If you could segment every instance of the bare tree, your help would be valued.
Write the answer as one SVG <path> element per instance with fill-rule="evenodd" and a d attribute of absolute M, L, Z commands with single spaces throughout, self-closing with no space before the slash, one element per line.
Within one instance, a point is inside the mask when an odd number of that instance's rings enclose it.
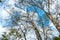
<path fill-rule="evenodd" d="M 40 32 L 39 32 L 40 30 L 37 28 L 38 27 L 35 22 L 36 22 L 36 20 L 35 21 L 33 17 L 34 17 L 35 13 L 39 15 L 37 9 L 41 9 L 46 15 L 53 23 L 60 33 L 59 27 L 60 27 L 60 25 L 58 24 L 58 22 L 57 22 L 58 21 L 53 18 L 53 16 L 51 15 L 52 12 L 50 11 L 50 9 L 52 10 L 50 7 L 51 7 L 50 5 L 53 3 L 52 0 L 44 0 L 42 1 L 42 0 L 36 0 L 34 1 L 34 0 L 19 0 L 17 1 L 15 0 L 15 1 L 18 2 L 14 5 L 17 6 L 15 8 L 14 7 L 9 11 L 4 8 L 6 12 L 8 12 L 10 15 L 11 16 L 12 24 L 13 24 L 13 26 L 17 26 L 18 24 L 19 28 L 17 30 L 21 30 L 22 33 L 23 33 L 24 37 L 25 40 L 28 40 L 26 39 L 26 34 L 28 30 L 30 28 L 30 29 L 33 29 L 35 32 L 37 40 L 42 40 L 41 35 L 40 35 Z M 15 16 L 13 14 L 15 14 L 15 13 L 12 12 L 17 12 L 17 10 L 18 8 L 21 9 L 19 10 L 20 13 L 18 14 L 19 16 Z M 31 9 L 31 8 L 29 10 L 25 10 L 27 7 L 33 6 L 34 7 L 34 10 Z M 23 25 L 24 29 L 22 30 L 21 25 Z M 31 26 L 27 26 L 28 24 L 27 23 L 29 23 Z M 29 11 L 31 9 L 32 10 L 31 13 Z M 45 32 L 44 32 L 44 36 L 48 37 L 45 35 Z M 14 17 L 16 20 L 14 20 Z M 26 23 L 26 26 L 25 26 L 25 23 Z M 47 38 L 44 39 L 47 40 Z M 46 9 L 48 10 L 46 11 Z M 22 11 L 24 11 L 23 13 Z M 43 22 L 42 23 L 44 25 Z M 17 7 L 17 9 L 16 8 Z M 36 9 L 36 8 L 38 8 Z M 34 12 L 32 13 L 32 12 Z M 31 15 L 33 15 L 31 16 Z M 43 21 L 41 20 L 41 21 Z M 26 22 L 24 23 L 24 22 Z M 44 31 L 44 29 L 43 30 Z M 46 8 L 45 8 L 46 7 Z M 17 13 L 16 14 L 17 14 Z M 41 13 L 40 13 L 41 14 Z M 19 14 L 20 14 L 20 15 Z M 19 24 L 20 23 L 20 24 Z M 44 26 L 43 26 L 44 27 Z"/>
<path fill-rule="evenodd" d="M 23 0 L 22 4 L 23 3 L 24 5 L 24 2 L 27 6 L 28 4 L 36 7 L 42 10 L 43 10 L 43 13 L 44 11 L 47 16 L 53 23 L 58 30 L 59 32 L 60 30 L 59 29 L 60 25 L 58 23 L 52 16 L 50 10 L 50 6 L 51 8 L 50 4 L 53 3 L 52 0 L 45 0 L 43 1 L 39 0 L 33 1 L 35 0 L 28 0 L 30 1 L 26 0 Z M 47 11 L 44 9 L 45 6 L 47 6 L 45 7 L 49 10 L 46 10 L 49 12 L 45 12 Z M 43 5 L 44 1 L 46 4 L 46 5 Z M 57 0 L 55 0 L 55 1 L 56 1 Z"/>

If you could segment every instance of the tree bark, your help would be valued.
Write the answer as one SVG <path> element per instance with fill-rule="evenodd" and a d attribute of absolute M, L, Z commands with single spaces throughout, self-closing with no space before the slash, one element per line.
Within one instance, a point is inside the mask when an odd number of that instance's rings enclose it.
<path fill-rule="evenodd" d="M 27 40 L 26 37 L 25 32 L 24 35 L 24 39 Z"/>
<path fill-rule="evenodd" d="M 37 38 L 37 40 L 42 40 L 41 36 L 38 29 L 37 28 L 34 22 L 31 22 L 33 30 L 34 30 Z"/>
<path fill-rule="evenodd" d="M 51 20 L 59 32 L 60 32 L 60 26 L 57 22 L 52 16 L 50 13 L 50 1 L 48 0 L 48 13 L 46 13 L 47 17 Z"/>
<path fill-rule="evenodd" d="M 59 32 L 60 32 L 60 25 L 56 22 L 58 21 L 54 20 L 54 18 L 48 13 L 46 14 L 47 16 L 53 23 Z"/>

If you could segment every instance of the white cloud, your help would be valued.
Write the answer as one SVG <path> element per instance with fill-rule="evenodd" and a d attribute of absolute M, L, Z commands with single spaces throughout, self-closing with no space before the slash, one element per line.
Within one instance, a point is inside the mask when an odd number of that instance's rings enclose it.
<path fill-rule="evenodd" d="M 3 32 L 6 32 L 6 28 L 2 28 L 4 27 L 0 24 L 0 38 Z"/>
<path fill-rule="evenodd" d="M 11 5 L 13 5 L 15 2 L 15 0 L 10 0 L 7 2 Z"/>
<path fill-rule="evenodd" d="M 0 16 L 4 19 L 8 18 L 9 15 L 10 17 L 9 13 L 7 13 L 4 9 L 0 9 L 1 11 L 0 15 L 2 15 Z"/>

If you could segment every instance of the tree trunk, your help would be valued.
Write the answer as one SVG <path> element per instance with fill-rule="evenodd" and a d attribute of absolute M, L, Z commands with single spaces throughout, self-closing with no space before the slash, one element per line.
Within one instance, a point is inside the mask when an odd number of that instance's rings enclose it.
<path fill-rule="evenodd" d="M 60 32 L 60 26 L 57 22 L 55 19 L 54 21 L 54 19 L 50 14 L 46 13 L 47 17 L 51 20 L 59 32 Z"/>
<path fill-rule="evenodd" d="M 24 35 L 24 39 L 27 40 L 26 37 L 25 32 Z"/>
<path fill-rule="evenodd" d="M 46 13 L 47 17 L 51 20 L 59 32 L 60 32 L 60 26 L 57 22 L 52 16 L 50 13 L 50 0 L 48 0 L 48 13 Z"/>
<path fill-rule="evenodd" d="M 38 29 L 37 28 L 34 22 L 31 22 L 33 30 L 34 30 L 37 38 L 37 40 L 42 40 L 41 36 Z"/>

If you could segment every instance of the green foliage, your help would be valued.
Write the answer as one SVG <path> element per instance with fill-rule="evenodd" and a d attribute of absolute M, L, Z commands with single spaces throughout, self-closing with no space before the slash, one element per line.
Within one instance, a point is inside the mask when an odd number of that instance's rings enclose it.
<path fill-rule="evenodd" d="M 1 40 L 9 40 L 11 36 L 13 36 L 17 38 L 15 39 L 19 38 L 20 39 L 22 37 L 20 31 L 19 33 L 17 29 L 10 29 L 10 32 L 8 32 L 8 35 L 5 31 L 2 35 Z M 12 37 L 12 39 L 13 39 L 13 38 Z"/>
<path fill-rule="evenodd" d="M 17 31 L 19 30 L 16 29 L 10 29 L 9 35 L 14 35 L 14 32 L 16 36 L 20 38 L 21 38 L 21 33 Z"/>
<path fill-rule="evenodd" d="M 9 35 L 13 35 L 16 31 L 16 29 L 10 29 Z"/>
<path fill-rule="evenodd" d="M 8 40 L 6 33 L 4 31 L 4 35 L 3 33 L 2 36 L 1 40 Z"/>
<path fill-rule="evenodd" d="M 60 37 L 54 37 L 53 40 L 60 40 Z"/>
<path fill-rule="evenodd" d="M 21 38 L 21 33 L 17 32 L 16 33 L 17 37 Z"/>

